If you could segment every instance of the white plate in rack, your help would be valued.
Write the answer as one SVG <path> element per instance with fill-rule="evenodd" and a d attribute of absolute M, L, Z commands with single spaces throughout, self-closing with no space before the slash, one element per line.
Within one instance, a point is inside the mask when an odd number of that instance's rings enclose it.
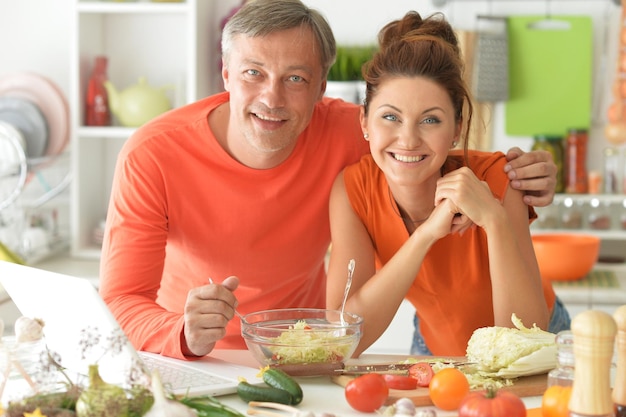
<path fill-rule="evenodd" d="M 37 105 L 28 100 L 16 97 L 12 97 L 0 96 L 0 120 L 10 124 L 20 131 L 26 141 L 25 150 L 28 158 L 39 158 L 45 155 L 47 148 L 49 134 L 47 121 L 45 117 L 39 109 Z"/>
<path fill-rule="evenodd" d="M 62 92 L 55 83 L 43 76 L 28 72 L 17 72 L 19 73 L 8 74 L 0 78 L 0 96 L 21 98 L 34 103 L 45 117 L 48 125 L 48 138 L 44 155 L 53 157 L 60 154 L 68 144 L 70 135 L 69 120 L 69 110 L 67 100 Z"/>
<path fill-rule="evenodd" d="M 26 182 L 27 172 L 26 156 L 24 151 L 25 145 L 25 140 L 21 132 L 12 125 L 6 122 L 0 120 L 0 211 L 12 204 L 21 192 Z"/>

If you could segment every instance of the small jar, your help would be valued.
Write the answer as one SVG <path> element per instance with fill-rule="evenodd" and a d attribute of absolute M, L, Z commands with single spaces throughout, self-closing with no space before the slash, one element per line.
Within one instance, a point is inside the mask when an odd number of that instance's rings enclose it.
<path fill-rule="evenodd" d="M 535 135 L 532 150 L 544 150 L 550 152 L 554 162 L 557 167 L 555 191 L 557 193 L 563 193 L 565 190 L 565 186 L 563 178 L 564 164 L 564 156 L 563 139 L 561 136 L 547 135 L 540 134 L 542 135 Z"/>
<path fill-rule="evenodd" d="M 6 388 L 4 395 L 10 400 L 16 400 L 33 394 L 39 391 L 42 373 L 44 372 L 44 365 L 41 360 L 42 356 L 46 351 L 45 341 L 41 339 L 35 341 L 23 342 L 18 342 L 14 336 L 3 337 L 0 343 L 0 388 Z"/>
<path fill-rule="evenodd" d="M 555 341 L 557 349 L 557 367 L 548 373 L 547 382 L 547 387 L 556 386 L 572 386 L 573 384 L 575 371 L 573 347 L 573 335 L 570 330 L 560 331 L 556 336 Z"/>
<path fill-rule="evenodd" d="M 588 131 L 585 129 L 569 129 L 566 140 L 565 159 L 565 191 L 568 193 L 587 193 L 588 189 L 588 183 L 586 161 L 587 153 Z"/>
<path fill-rule="evenodd" d="M 570 197 L 566 197 L 563 202 L 563 208 L 561 218 L 561 226 L 565 229 L 578 229 L 582 228 L 583 218 L 583 206 L 581 202 L 576 202 Z"/>
<path fill-rule="evenodd" d="M 546 207 L 540 208 L 535 209 L 538 217 L 534 223 L 538 228 L 543 229 L 556 229 L 560 227 L 560 221 L 559 216 L 560 208 L 560 204 L 558 201 L 554 201 L 553 203 Z"/>
<path fill-rule="evenodd" d="M 588 218 L 587 216 L 589 227 L 597 230 L 607 230 L 611 228 L 611 223 L 610 202 L 601 202 L 598 198 L 594 198 L 590 200 L 590 208 Z"/>
<path fill-rule="evenodd" d="M 591 170 L 588 174 L 588 194 L 599 194 L 603 191 L 602 182 L 602 173 L 595 170 Z"/>
<path fill-rule="evenodd" d="M 619 181 L 620 155 L 616 148 L 608 147 L 604 149 L 604 183 L 603 192 L 606 194 L 615 194 L 619 193 Z"/>
<path fill-rule="evenodd" d="M 622 230 L 626 230 L 626 200 L 625 198 L 622 202 L 622 207 L 620 217 L 620 221 Z"/>

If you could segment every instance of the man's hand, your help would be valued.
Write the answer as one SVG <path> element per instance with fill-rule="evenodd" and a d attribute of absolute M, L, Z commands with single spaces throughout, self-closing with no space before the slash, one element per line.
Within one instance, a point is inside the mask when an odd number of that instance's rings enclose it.
<path fill-rule="evenodd" d="M 526 153 L 515 146 L 507 152 L 506 157 L 509 162 L 505 165 L 504 169 L 511 181 L 511 186 L 516 189 L 524 191 L 524 202 L 528 205 L 539 207 L 550 205 L 553 200 L 555 192 L 557 167 L 553 160 L 551 153 L 547 151 L 539 150 Z"/>
<path fill-rule="evenodd" d="M 212 351 L 217 341 L 224 337 L 226 333 L 226 326 L 234 315 L 237 302 L 233 292 L 239 285 L 239 279 L 233 276 L 227 278 L 220 284 L 212 283 L 190 290 L 187 297 L 184 315 L 185 320 L 184 329 L 183 353 L 188 356 L 204 356 Z"/>

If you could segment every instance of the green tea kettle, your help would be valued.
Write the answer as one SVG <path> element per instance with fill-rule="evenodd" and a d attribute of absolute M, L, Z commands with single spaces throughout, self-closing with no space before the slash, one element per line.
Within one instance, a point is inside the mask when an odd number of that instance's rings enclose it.
<path fill-rule="evenodd" d="M 122 91 L 118 91 L 114 85 L 109 81 L 105 81 L 104 85 L 107 91 L 109 105 L 111 111 L 118 119 L 123 126 L 130 127 L 137 127 L 166 111 L 171 109 L 171 105 L 169 100 L 165 93 L 165 89 L 169 87 L 154 88 L 148 84 L 145 77 L 140 77 L 138 84 L 128 87 Z"/>

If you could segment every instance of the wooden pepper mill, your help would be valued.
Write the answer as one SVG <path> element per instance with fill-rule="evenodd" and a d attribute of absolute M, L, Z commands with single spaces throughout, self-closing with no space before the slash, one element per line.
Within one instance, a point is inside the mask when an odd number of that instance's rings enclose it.
<path fill-rule="evenodd" d="M 575 360 L 574 380 L 571 397 L 569 404 L 570 416 L 575 417 L 613 417 L 613 401 L 611 395 L 611 389 L 610 372 L 614 350 L 614 345 L 617 328 L 614 318 L 606 312 L 594 310 L 587 310 L 575 316 L 571 324 L 571 330 L 574 336 L 573 348 Z"/>
<path fill-rule="evenodd" d="M 615 379 L 613 388 L 612 397 L 615 409 L 615 417 L 626 417 L 626 305 L 623 305 L 616 310 L 613 316 L 617 326 L 616 347 L 617 367 L 615 375 Z"/>

